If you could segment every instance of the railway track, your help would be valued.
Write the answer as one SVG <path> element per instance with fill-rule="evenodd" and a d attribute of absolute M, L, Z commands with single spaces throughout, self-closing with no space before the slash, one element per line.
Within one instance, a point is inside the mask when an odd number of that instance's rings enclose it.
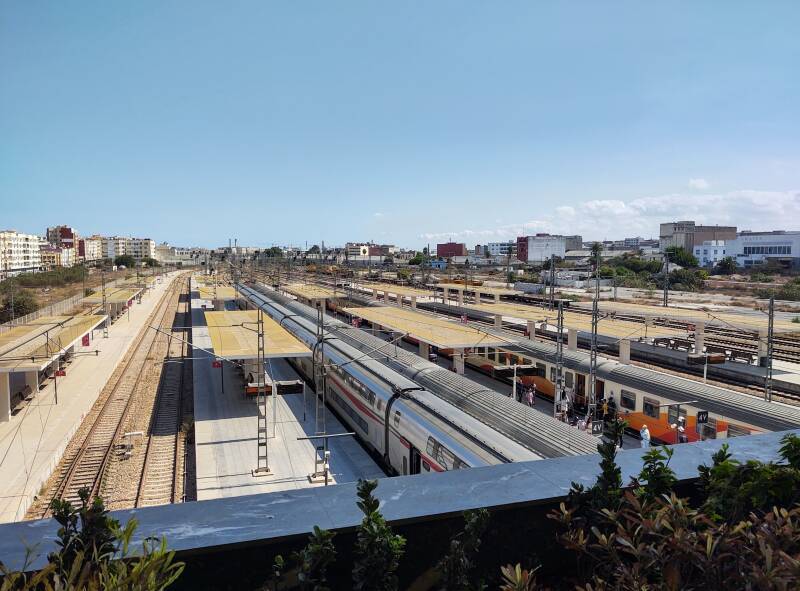
<path fill-rule="evenodd" d="M 180 462 L 182 457 L 181 448 L 184 442 L 181 436 L 182 402 L 185 385 L 191 378 L 186 361 L 188 347 L 184 332 L 178 331 L 180 336 L 176 339 L 171 332 L 168 338 L 167 357 L 162 373 L 150 427 L 143 466 L 135 501 L 136 507 L 166 504 L 177 502 L 182 488 Z M 183 303 L 183 313 L 179 320 L 185 326 L 190 315 L 190 299 L 186 298 Z"/>
<path fill-rule="evenodd" d="M 171 321 L 170 310 L 177 286 L 180 282 L 176 280 L 151 314 L 145 326 L 137 337 L 123 364 L 117 368 L 92 409 L 85 419 L 83 425 L 88 427 L 76 443 L 68 447 L 51 479 L 51 483 L 44 495 L 38 499 L 29 512 L 29 518 L 41 518 L 50 515 L 50 504 L 53 499 L 61 499 L 75 504 L 80 502 L 79 491 L 86 488 L 92 498 L 100 493 L 103 478 L 123 433 L 123 429 L 139 379 L 143 367 L 152 357 L 153 348 L 159 333 L 149 328 L 154 324 L 162 328 L 167 321 Z"/>

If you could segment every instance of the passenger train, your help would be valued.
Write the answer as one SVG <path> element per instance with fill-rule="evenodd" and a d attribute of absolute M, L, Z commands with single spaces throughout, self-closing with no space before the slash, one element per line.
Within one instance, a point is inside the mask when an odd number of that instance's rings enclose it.
<path fill-rule="evenodd" d="M 323 354 L 328 369 L 326 377 L 326 400 L 347 426 L 355 432 L 366 447 L 383 459 L 386 468 L 393 474 L 413 474 L 451 470 L 528 459 L 540 459 L 537 455 L 490 429 L 459 410 L 444 403 L 414 382 L 360 352 L 338 338 L 327 336 L 318 354 Z M 252 302 L 314 350 L 317 340 L 315 324 L 248 287 L 241 286 L 240 290 Z M 311 358 L 298 358 L 290 360 L 297 371 L 309 382 L 314 383 L 314 364 Z"/>
<path fill-rule="evenodd" d="M 615 360 L 599 358 L 597 364 L 596 393 L 599 406 L 612 400 L 619 414 L 626 420 L 631 431 L 637 432 L 646 424 L 654 442 L 672 444 L 678 441 L 677 425 L 683 422 L 688 441 L 732 437 L 800 427 L 800 408 L 776 402 L 768 403 L 759 398 L 642 367 L 621 363 Z M 518 345 L 509 346 L 511 350 L 486 348 L 466 354 L 465 365 L 481 372 L 510 382 L 507 367 L 515 364 L 536 367 L 529 375 L 518 377 L 519 384 L 534 386 L 537 396 L 553 401 L 557 370 L 554 344 L 522 340 Z M 583 411 L 587 408 L 590 377 L 589 354 L 565 350 L 563 355 L 562 378 L 568 398 L 576 410 Z M 697 424 L 697 411 L 707 413 L 705 423 Z M 443 350 L 438 353 L 447 356 L 452 355 L 452 351 Z"/>

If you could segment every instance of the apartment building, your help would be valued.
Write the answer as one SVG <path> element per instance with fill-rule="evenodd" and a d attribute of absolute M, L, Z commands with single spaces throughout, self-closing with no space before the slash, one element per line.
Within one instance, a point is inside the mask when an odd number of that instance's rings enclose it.
<path fill-rule="evenodd" d="M 12 230 L 0 231 L 0 279 L 5 279 L 26 272 L 35 272 L 41 270 L 40 237 L 35 235 L 25 234 Z"/>
<path fill-rule="evenodd" d="M 46 238 L 48 243 L 54 246 L 65 248 L 78 249 L 79 241 L 79 234 L 73 227 L 63 225 L 52 227 L 48 227 L 46 231 Z"/>
<path fill-rule="evenodd" d="M 96 235 L 91 237 L 78 239 L 78 260 L 82 262 L 89 263 L 97 261 L 103 258 L 102 247 L 102 238 Z"/>
<path fill-rule="evenodd" d="M 156 245 L 154 240 L 147 238 L 127 238 L 125 244 L 125 254 L 131 256 L 138 261 L 140 261 L 145 258 L 150 258 L 155 259 L 156 253 Z"/>

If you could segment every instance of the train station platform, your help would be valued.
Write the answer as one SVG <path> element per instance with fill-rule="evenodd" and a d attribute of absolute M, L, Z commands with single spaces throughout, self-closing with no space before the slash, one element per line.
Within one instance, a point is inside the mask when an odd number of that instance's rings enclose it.
<path fill-rule="evenodd" d="M 310 284 L 294 283 L 280 286 L 280 290 L 300 299 L 305 303 L 309 303 L 313 304 L 318 301 L 329 299 L 333 299 L 337 297 L 345 297 L 346 294 L 344 290 L 336 290 L 326 287 Z"/>
<path fill-rule="evenodd" d="M 88 346 L 77 345 L 71 363 L 64 369 L 65 375 L 46 380 L 38 391 L 24 407 L 6 422 L 0 422 L 0 522 L 15 521 L 21 519 L 57 464 L 72 437 L 118 365 L 126 354 L 174 278 L 172 273 L 166 280 L 156 284 L 148 297 L 132 307 L 129 316 L 110 326 L 108 338 L 103 338 L 102 332 L 95 327 Z"/>
<path fill-rule="evenodd" d="M 318 467 L 315 460 L 318 456 L 316 445 L 322 441 L 297 439 L 313 436 L 316 431 L 314 395 L 308 388 L 300 388 L 300 392 L 267 397 L 267 463 L 271 473 L 255 476 L 252 471 L 258 466 L 259 408 L 256 399 L 245 394 L 245 383 L 238 367 L 244 364 L 252 370 L 257 334 L 241 325 L 250 322 L 256 311 L 209 312 L 202 309 L 200 299 L 192 298 L 192 337 L 194 364 L 194 410 L 197 496 L 199 500 L 293 490 L 326 485 L 321 479 L 308 479 Z M 360 478 L 381 478 L 385 474 L 353 437 L 329 438 L 330 459 L 329 484 L 356 482 Z M 265 356 L 268 381 L 303 383 L 286 359 L 293 356 L 310 356 L 310 352 L 301 342 L 291 343 L 276 334 L 275 328 L 287 332 L 265 315 L 264 320 L 276 325 L 265 329 Z M 344 427 L 329 410 L 325 409 L 326 433 L 346 433 Z"/>

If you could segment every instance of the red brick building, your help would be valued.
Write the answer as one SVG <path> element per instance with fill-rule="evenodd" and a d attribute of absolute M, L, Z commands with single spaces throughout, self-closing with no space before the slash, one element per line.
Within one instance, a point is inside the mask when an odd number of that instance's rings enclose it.
<path fill-rule="evenodd" d="M 465 243 L 461 243 L 447 242 L 449 243 L 437 244 L 437 257 L 450 258 L 457 256 L 467 256 L 467 249 Z"/>

